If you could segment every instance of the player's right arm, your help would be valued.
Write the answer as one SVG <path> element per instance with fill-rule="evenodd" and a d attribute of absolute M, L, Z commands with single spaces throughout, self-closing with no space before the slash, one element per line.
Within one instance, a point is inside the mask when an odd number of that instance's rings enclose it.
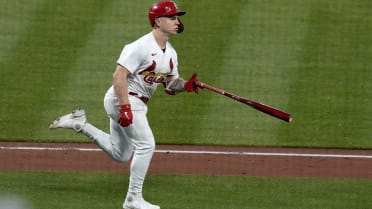
<path fill-rule="evenodd" d="M 120 105 L 125 104 L 129 104 L 128 93 L 128 77 L 130 74 L 130 72 L 124 67 L 118 64 L 115 71 L 113 75 L 113 85 L 115 92 L 116 95 L 118 99 L 118 101 Z"/>
<path fill-rule="evenodd" d="M 118 64 L 115 71 L 113 75 L 113 84 L 114 90 L 118 100 L 120 106 L 119 109 L 119 118 L 118 123 L 124 127 L 128 126 L 132 124 L 133 116 L 131 109 L 131 107 L 128 96 L 128 77 L 130 73 L 126 68 Z"/>

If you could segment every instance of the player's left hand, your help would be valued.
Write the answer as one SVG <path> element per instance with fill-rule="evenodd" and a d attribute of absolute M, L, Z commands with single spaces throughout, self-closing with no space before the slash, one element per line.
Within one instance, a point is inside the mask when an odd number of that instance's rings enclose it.
<path fill-rule="evenodd" d="M 119 109 L 120 114 L 118 122 L 121 126 L 126 127 L 132 124 L 133 119 L 133 115 L 131 109 L 131 105 L 129 104 L 124 104 L 120 105 L 120 111 Z"/>
<path fill-rule="evenodd" d="M 194 93 L 199 94 L 199 90 L 196 84 L 197 78 L 196 80 L 197 74 L 195 73 L 193 73 L 189 80 L 186 83 L 185 81 L 184 89 L 189 92 L 196 92 Z"/>

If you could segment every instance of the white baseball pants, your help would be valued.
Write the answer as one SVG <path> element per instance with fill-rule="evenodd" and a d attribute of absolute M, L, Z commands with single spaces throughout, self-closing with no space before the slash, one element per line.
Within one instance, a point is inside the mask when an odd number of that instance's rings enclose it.
<path fill-rule="evenodd" d="M 147 119 L 147 105 L 135 96 L 129 96 L 129 98 L 133 115 L 133 123 L 127 127 L 123 127 L 117 123 L 119 116 L 119 105 L 116 96 L 112 87 L 111 87 L 106 94 L 104 100 L 104 106 L 106 111 L 110 118 L 110 134 L 108 134 L 88 123 L 83 128 L 82 133 L 88 136 L 100 146 L 110 157 L 119 162 L 127 162 L 131 157 L 134 150 L 134 153 L 130 168 L 130 175 L 128 192 L 135 193 L 141 193 L 142 191 L 143 184 L 155 147 L 155 140 Z"/>

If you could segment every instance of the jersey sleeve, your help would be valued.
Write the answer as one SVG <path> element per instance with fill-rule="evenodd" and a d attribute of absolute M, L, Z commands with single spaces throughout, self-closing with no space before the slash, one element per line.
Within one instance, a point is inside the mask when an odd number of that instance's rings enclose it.
<path fill-rule="evenodd" d="M 118 64 L 126 68 L 129 72 L 133 73 L 138 69 L 142 62 L 142 59 L 143 55 L 141 54 L 142 50 L 140 49 L 140 45 L 135 43 L 131 43 L 133 44 L 126 45 L 123 49 L 118 60 L 117 59 L 117 64 Z"/>
<path fill-rule="evenodd" d="M 172 76 L 174 76 L 179 77 L 178 66 L 178 57 L 176 51 L 172 48 L 174 56 L 172 57 L 174 58 L 172 62 L 173 62 L 173 67 L 172 71 L 167 75 Z"/>

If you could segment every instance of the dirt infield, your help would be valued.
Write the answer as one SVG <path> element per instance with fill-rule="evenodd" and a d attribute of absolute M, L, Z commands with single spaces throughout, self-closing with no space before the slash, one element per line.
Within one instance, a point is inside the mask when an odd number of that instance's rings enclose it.
<path fill-rule="evenodd" d="M 192 174 L 215 175 L 260 176 L 293 177 L 346 178 L 372 178 L 372 150 L 317 149 L 275 148 L 233 147 L 185 146 L 158 145 L 148 173 L 171 174 Z M 111 159 L 94 144 L 39 143 L 20 143 L 0 142 L 0 170 L 15 171 L 60 171 L 129 173 L 129 163 L 117 163 Z"/>

